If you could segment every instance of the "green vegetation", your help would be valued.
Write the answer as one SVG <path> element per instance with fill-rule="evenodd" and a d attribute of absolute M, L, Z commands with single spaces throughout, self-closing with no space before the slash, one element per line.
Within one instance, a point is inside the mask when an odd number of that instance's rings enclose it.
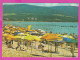
<path fill-rule="evenodd" d="M 6 21 L 32 21 L 43 22 L 41 21 L 46 22 L 78 22 L 78 7 L 77 7 L 71 6 L 73 7 L 69 6 L 66 6 L 62 8 L 61 6 L 61 8 L 57 6 L 55 7 L 44 7 L 36 6 L 21 4 L 17 4 L 19 5 L 3 5 L 3 20 Z"/>

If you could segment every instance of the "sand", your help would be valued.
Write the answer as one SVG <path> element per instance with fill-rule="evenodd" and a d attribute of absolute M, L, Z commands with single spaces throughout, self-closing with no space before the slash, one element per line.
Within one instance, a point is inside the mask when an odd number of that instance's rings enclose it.
<path fill-rule="evenodd" d="M 41 43 L 37 42 L 36 43 L 36 49 L 35 46 L 35 41 L 32 45 L 33 47 L 32 48 L 32 54 L 31 52 L 31 48 L 30 46 L 28 50 L 26 46 L 24 46 L 24 49 L 20 51 L 19 47 L 17 51 L 16 51 L 15 47 L 17 46 L 17 42 L 13 42 L 15 43 L 12 45 L 14 49 L 10 48 L 8 48 L 6 44 L 3 42 L 2 43 L 2 57 L 72 57 L 72 55 L 70 51 L 70 49 L 65 49 L 61 48 L 61 46 L 58 47 L 58 52 L 60 53 L 54 53 L 55 51 L 55 46 L 53 44 L 52 49 L 53 53 L 46 52 L 42 52 L 41 49 L 38 49 L 37 46 Z M 78 48 L 76 48 L 75 52 L 74 50 L 74 54 L 77 58 L 78 56 Z M 48 46 L 49 45 L 45 44 L 45 49 L 48 49 Z M 50 46 L 49 46 L 50 49 L 52 47 Z M 20 46 L 23 47 L 23 45 Z"/>

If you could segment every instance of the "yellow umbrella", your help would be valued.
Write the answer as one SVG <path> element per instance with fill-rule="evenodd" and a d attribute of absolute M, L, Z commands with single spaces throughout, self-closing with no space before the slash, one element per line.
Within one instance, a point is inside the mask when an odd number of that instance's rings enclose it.
<path fill-rule="evenodd" d="M 31 25 L 29 25 L 28 28 L 28 30 L 31 30 Z"/>
<path fill-rule="evenodd" d="M 7 34 L 2 34 L 2 36 L 7 36 Z"/>
<path fill-rule="evenodd" d="M 26 33 L 22 34 L 19 34 L 25 36 L 30 35 Z"/>
<path fill-rule="evenodd" d="M 64 39 L 60 37 L 57 38 L 58 41 L 62 41 Z"/>
<path fill-rule="evenodd" d="M 42 36 L 43 37 L 49 35 L 51 33 L 47 33 Z"/>
<path fill-rule="evenodd" d="M 4 29 L 8 29 L 10 27 L 4 27 Z"/>
<path fill-rule="evenodd" d="M 10 31 L 11 30 L 6 30 L 3 32 L 9 33 Z"/>
<path fill-rule="evenodd" d="M 2 37 L 4 41 L 6 38 L 7 34 L 2 34 L 3 37 Z"/>
<path fill-rule="evenodd" d="M 11 41 L 14 36 L 9 34 L 8 34 L 7 33 L 6 38 L 9 42 L 10 39 Z"/>
<path fill-rule="evenodd" d="M 21 40 L 22 36 L 17 36 L 19 35 L 12 37 L 17 39 L 18 38 L 20 38 Z"/>
<path fill-rule="evenodd" d="M 41 40 L 38 36 L 33 36 L 34 40 L 38 41 L 42 41 Z"/>
<path fill-rule="evenodd" d="M 32 35 L 27 35 L 27 36 L 22 39 L 25 39 L 29 41 L 33 41 L 34 39 Z M 31 54 L 32 52 L 32 45 L 31 47 Z M 28 43 L 29 43 L 29 42 L 28 41 Z M 28 49 L 28 46 L 27 47 Z"/>
<path fill-rule="evenodd" d="M 73 39 L 75 38 L 71 36 L 67 36 L 69 37 L 68 38 Z"/>
<path fill-rule="evenodd" d="M 14 33 L 16 31 L 12 31 L 9 33 Z"/>
<path fill-rule="evenodd" d="M 32 35 L 27 35 L 27 36 L 22 39 L 25 39 L 29 41 L 35 40 L 34 39 Z"/>
<path fill-rule="evenodd" d="M 58 38 L 59 37 L 63 36 L 61 34 L 57 34 Z"/>

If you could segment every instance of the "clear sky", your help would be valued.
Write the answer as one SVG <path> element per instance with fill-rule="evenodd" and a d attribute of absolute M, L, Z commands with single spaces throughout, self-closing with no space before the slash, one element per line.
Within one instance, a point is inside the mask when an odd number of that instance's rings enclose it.
<path fill-rule="evenodd" d="M 38 6 L 43 6 L 47 7 L 56 6 L 74 6 L 78 7 L 79 6 L 78 3 L 3 3 L 3 5 L 10 5 L 21 4 L 25 4 Z"/>

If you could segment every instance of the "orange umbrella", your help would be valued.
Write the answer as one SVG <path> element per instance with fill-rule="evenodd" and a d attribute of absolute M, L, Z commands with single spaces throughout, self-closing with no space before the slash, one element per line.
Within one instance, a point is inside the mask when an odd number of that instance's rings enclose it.
<path fill-rule="evenodd" d="M 57 35 L 58 34 L 50 34 L 46 35 L 40 38 L 47 39 L 45 40 L 50 41 L 55 40 L 59 38 Z"/>
<path fill-rule="evenodd" d="M 7 33 L 6 38 L 8 41 L 12 40 L 13 37 L 15 37 L 9 34 L 8 35 Z"/>
<path fill-rule="evenodd" d="M 6 30 L 3 32 L 9 33 L 10 31 L 11 30 Z"/>
<path fill-rule="evenodd" d="M 57 36 L 57 34 L 49 34 L 42 37 L 42 38 L 47 40 L 48 41 L 53 41 L 57 40 L 61 41 L 62 39 L 62 38 Z M 55 52 L 57 47 L 56 43 L 55 41 Z M 49 50 L 49 43 L 48 45 L 48 52 Z M 51 46 L 52 46 L 52 45 L 51 44 Z M 52 49 L 51 48 L 51 50 L 52 50 Z"/>

